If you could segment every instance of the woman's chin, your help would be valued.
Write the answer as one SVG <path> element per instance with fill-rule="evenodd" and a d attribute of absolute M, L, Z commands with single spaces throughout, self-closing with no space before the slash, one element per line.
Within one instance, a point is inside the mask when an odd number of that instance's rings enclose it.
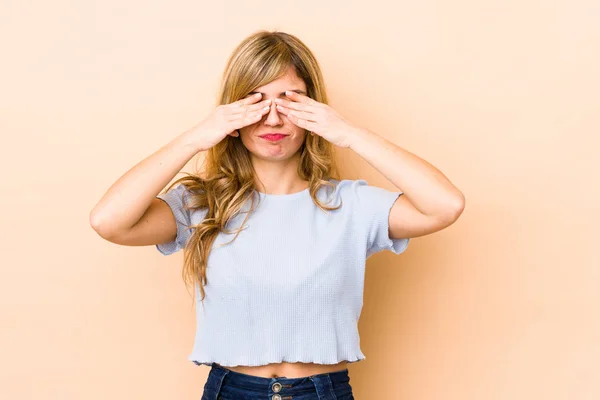
<path fill-rule="evenodd" d="M 294 152 L 286 148 L 279 146 L 271 146 L 271 148 L 263 148 L 256 150 L 250 152 L 253 157 L 261 160 L 268 161 L 285 161 L 299 155 L 298 151 Z"/>

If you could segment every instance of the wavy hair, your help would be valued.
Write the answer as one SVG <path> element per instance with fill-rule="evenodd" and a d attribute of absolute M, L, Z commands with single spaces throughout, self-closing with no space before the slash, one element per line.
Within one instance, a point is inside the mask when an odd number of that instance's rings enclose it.
<path fill-rule="evenodd" d="M 228 135 L 220 142 L 208 150 L 203 164 L 205 168 L 201 174 L 189 174 L 173 182 L 166 190 L 181 182 L 188 190 L 186 210 L 203 209 L 207 211 L 204 219 L 200 224 L 187 228 L 193 230 L 184 249 L 183 279 L 187 287 L 198 283 L 202 302 L 205 297 L 204 286 L 207 282 L 206 269 L 209 252 L 219 232 L 233 233 L 225 228 L 231 219 L 240 213 L 243 205 L 250 199 L 254 207 L 247 211 L 244 224 L 255 207 L 255 172 L 247 149 L 239 138 Z M 271 32 L 262 30 L 255 33 L 244 39 L 231 54 L 223 74 L 217 105 L 229 104 L 245 97 L 256 88 L 267 84 L 285 74 L 291 66 L 307 86 L 307 96 L 327 105 L 327 95 L 320 67 L 315 57 L 306 45 L 293 35 L 277 31 Z M 318 135 L 310 135 L 308 131 L 299 150 L 300 156 L 297 172 L 301 179 L 309 181 L 309 193 L 314 203 L 325 212 L 338 209 L 341 205 L 331 208 L 320 201 L 316 194 L 322 186 L 335 187 L 330 179 L 340 180 L 335 158 L 334 146 Z M 239 227 L 235 236 L 234 241 L 243 227 Z"/>

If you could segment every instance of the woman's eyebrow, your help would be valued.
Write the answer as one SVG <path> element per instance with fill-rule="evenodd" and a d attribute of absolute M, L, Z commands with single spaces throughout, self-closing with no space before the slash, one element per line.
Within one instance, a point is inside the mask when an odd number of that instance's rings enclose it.
<path fill-rule="evenodd" d="M 301 94 L 302 94 L 306 96 L 308 94 L 304 91 L 299 89 L 292 89 L 291 91 Z M 252 91 L 248 94 L 251 95 L 257 93 L 259 93 L 263 96 L 265 96 L 265 93 L 256 91 Z M 278 97 L 284 97 L 285 95 L 285 91 L 280 93 Z"/>

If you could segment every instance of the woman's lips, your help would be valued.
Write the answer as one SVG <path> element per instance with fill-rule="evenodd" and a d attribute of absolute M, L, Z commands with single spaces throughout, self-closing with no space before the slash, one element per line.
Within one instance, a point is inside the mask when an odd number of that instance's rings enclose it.
<path fill-rule="evenodd" d="M 278 134 L 271 134 L 267 135 L 264 135 L 260 137 L 266 140 L 271 141 L 273 142 L 278 141 L 286 137 L 288 135 Z"/>

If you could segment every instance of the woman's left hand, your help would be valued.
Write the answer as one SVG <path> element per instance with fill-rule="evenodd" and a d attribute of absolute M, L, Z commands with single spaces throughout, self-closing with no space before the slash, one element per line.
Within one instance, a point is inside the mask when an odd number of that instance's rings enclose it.
<path fill-rule="evenodd" d="M 319 102 L 296 92 L 286 91 L 286 95 L 290 100 L 276 98 L 277 110 L 287 116 L 292 123 L 324 138 L 328 141 L 340 147 L 349 147 L 351 142 L 358 131 L 358 127 L 346 120 L 328 105 Z"/>

